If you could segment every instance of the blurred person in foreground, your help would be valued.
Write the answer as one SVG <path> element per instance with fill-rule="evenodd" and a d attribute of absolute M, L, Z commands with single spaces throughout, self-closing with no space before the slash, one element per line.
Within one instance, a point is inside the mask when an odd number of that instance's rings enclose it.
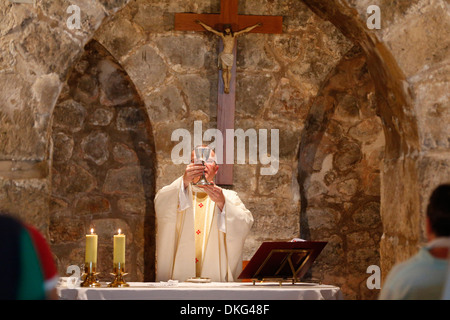
<path fill-rule="evenodd" d="M 450 299 L 450 269 L 449 262 L 450 234 L 450 184 L 444 184 L 435 189 L 430 198 L 426 214 L 426 231 L 429 242 L 416 254 L 408 260 L 395 266 L 388 275 L 380 293 L 379 300 L 431 300 Z"/>
<path fill-rule="evenodd" d="M 0 288 L 0 300 L 51 300 L 58 299 L 56 287 L 59 278 L 55 264 L 49 247 L 45 239 L 37 229 L 30 225 L 26 224 L 6 213 L 0 213 L 0 273 L 3 277 L 3 282 Z"/>

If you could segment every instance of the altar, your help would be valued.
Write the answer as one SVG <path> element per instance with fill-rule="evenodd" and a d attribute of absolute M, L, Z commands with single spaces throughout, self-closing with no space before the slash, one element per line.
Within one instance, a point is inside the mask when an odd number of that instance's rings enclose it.
<path fill-rule="evenodd" d="M 219 282 L 201 283 L 179 282 L 129 282 L 129 287 L 121 288 L 115 288 L 107 287 L 107 283 L 102 283 L 102 286 L 97 288 L 88 288 L 76 286 L 72 288 L 63 283 L 57 287 L 58 294 L 61 300 L 342 300 L 343 296 L 340 288 L 330 285 L 310 283 L 288 283 L 268 282 L 261 283 L 243 282 L 237 282 L 227 283 Z"/>

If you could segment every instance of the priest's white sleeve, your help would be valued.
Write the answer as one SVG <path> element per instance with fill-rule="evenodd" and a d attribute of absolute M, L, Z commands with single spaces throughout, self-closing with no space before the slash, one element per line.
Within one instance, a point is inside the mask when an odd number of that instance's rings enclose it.
<path fill-rule="evenodd" d="M 155 196 L 156 231 L 156 281 L 166 281 L 171 279 L 174 259 L 177 243 L 177 234 L 176 230 L 179 201 L 180 184 L 182 184 L 182 177 L 180 177 L 171 184 L 162 188 Z"/>
<path fill-rule="evenodd" d="M 225 205 L 222 210 L 221 212 L 219 208 L 218 210 L 218 228 L 220 232 L 226 233 L 226 222 Z"/>
<path fill-rule="evenodd" d="M 179 210 L 182 211 L 187 209 L 187 208 L 191 206 L 192 199 L 188 196 L 192 194 L 191 193 L 188 186 L 187 189 L 186 187 L 185 189 L 183 180 L 182 180 L 180 185 L 179 196 Z"/>
<path fill-rule="evenodd" d="M 230 269 L 232 279 L 228 279 L 228 281 L 237 281 L 237 278 L 242 270 L 242 254 L 245 240 L 249 233 L 254 221 L 251 213 L 245 206 L 235 191 L 228 190 L 224 190 L 225 202 L 224 211 L 226 212 L 223 217 L 225 221 L 226 239 L 228 264 Z"/>

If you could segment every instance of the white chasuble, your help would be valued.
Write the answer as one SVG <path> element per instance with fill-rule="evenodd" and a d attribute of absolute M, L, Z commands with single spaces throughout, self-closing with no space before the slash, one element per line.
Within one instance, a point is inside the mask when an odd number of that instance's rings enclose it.
<path fill-rule="evenodd" d="M 236 281 L 242 269 L 242 252 L 245 240 L 253 223 L 252 215 L 239 198 L 236 192 L 223 189 L 225 204 L 222 211 L 204 194 L 200 188 L 190 185 L 184 190 L 182 176 L 171 184 L 162 188 L 155 197 L 156 227 L 156 281 L 174 280 L 185 281 L 190 278 L 197 277 L 209 278 L 214 282 Z"/>

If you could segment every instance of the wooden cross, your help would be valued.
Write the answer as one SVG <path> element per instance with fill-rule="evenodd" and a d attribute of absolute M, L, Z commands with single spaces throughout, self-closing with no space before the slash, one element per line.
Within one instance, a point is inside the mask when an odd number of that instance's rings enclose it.
<path fill-rule="evenodd" d="M 282 16 L 238 15 L 238 0 L 222 0 L 220 14 L 175 13 L 175 30 L 182 31 L 207 31 L 196 21 L 200 21 L 213 28 L 223 30 L 224 25 L 231 25 L 231 29 L 236 32 L 255 25 L 259 23 L 262 25 L 250 31 L 252 33 L 263 33 L 276 34 L 282 33 Z M 231 73 L 231 78 L 229 86 L 229 93 L 224 93 L 224 84 L 222 78 L 222 70 L 219 71 L 218 100 L 217 119 L 217 128 L 222 132 L 223 140 L 223 164 L 221 165 L 216 177 L 216 184 L 221 185 L 233 185 L 233 164 L 226 164 L 226 149 L 227 143 L 234 143 L 235 140 L 227 142 L 225 133 L 227 129 L 234 129 L 235 97 L 236 73 L 236 43 L 234 49 L 234 61 Z"/>

